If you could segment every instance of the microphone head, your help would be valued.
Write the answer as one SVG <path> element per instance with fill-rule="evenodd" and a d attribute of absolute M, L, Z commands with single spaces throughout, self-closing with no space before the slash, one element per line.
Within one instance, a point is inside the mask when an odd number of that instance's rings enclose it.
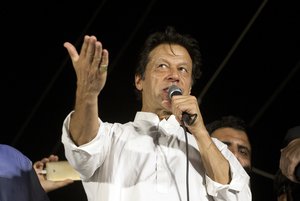
<path fill-rule="evenodd" d="M 182 95 L 182 91 L 179 87 L 175 85 L 171 85 L 168 90 L 168 94 L 170 99 L 173 97 L 171 96 L 178 95 Z"/>

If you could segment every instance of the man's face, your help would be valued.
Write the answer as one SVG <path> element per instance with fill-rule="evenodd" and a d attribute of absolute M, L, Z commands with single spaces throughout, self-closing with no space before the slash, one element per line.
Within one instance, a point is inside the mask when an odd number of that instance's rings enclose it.
<path fill-rule="evenodd" d="M 211 136 L 216 138 L 218 139 L 227 145 L 229 149 L 236 157 L 243 167 L 248 170 L 251 169 L 251 146 L 248 138 L 246 133 L 243 131 L 227 127 L 225 128 L 220 128 L 215 130 L 211 135 Z"/>
<path fill-rule="evenodd" d="M 192 61 L 186 49 L 181 46 L 177 45 L 161 44 L 152 50 L 149 56 L 149 61 L 146 67 L 144 78 L 137 76 L 135 80 L 137 89 L 142 91 L 142 100 L 143 102 L 142 111 L 151 112 L 158 114 L 170 114 L 171 109 L 170 102 L 168 95 L 168 89 L 173 83 L 182 89 L 182 93 L 185 95 L 189 94 L 191 89 L 192 83 Z"/>

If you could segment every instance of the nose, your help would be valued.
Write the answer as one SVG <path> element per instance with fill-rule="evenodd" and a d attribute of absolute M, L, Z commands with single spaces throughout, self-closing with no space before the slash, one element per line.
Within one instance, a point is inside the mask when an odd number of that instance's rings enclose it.
<path fill-rule="evenodd" d="M 239 159 L 239 155 L 238 150 L 237 150 L 233 147 L 232 146 L 228 147 L 229 149 L 234 155 L 237 159 Z"/>
<path fill-rule="evenodd" d="M 237 151 L 233 150 L 232 151 L 232 152 L 239 162 L 243 165 L 243 162 L 241 158 L 240 157 L 240 156 Z"/>
<path fill-rule="evenodd" d="M 173 67 L 169 68 L 168 75 L 168 80 L 170 80 L 178 82 L 179 80 L 179 73 L 177 69 L 178 68 L 171 68 Z"/>

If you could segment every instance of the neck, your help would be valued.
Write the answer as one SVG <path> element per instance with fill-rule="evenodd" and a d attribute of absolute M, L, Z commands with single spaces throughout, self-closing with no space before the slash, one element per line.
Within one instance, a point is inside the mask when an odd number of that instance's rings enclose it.
<path fill-rule="evenodd" d="M 150 112 L 156 114 L 159 118 L 160 120 L 167 119 L 173 114 L 169 111 L 163 110 L 148 110 L 144 108 L 143 107 L 141 111 L 146 112 Z"/>

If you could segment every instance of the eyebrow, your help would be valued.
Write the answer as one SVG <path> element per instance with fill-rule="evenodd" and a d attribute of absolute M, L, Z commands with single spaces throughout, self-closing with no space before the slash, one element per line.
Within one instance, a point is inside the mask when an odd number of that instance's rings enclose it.
<path fill-rule="evenodd" d="M 251 153 L 250 149 L 247 147 L 243 145 L 238 145 L 238 149 L 243 148 L 241 149 L 246 149 L 247 151 L 247 152 Z"/>
<path fill-rule="evenodd" d="M 241 149 L 242 148 L 247 150 L 247 152 L 251 153 L 250 148 L 249 148 L 246 146 L 238 144 L 238 149 Z M 231 145 L 233 144 L 229 141 L 227 141 L 223 140 L 222 142 L 227 145 L 229 145 L 227 146 Z"/>

